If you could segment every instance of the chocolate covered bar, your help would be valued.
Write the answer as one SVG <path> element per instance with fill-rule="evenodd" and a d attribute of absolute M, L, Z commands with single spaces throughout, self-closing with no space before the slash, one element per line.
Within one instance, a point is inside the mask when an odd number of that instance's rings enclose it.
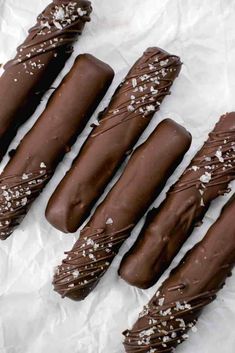
<path fill-rule="evenodd" d="M 52 176 L 56 167 L 66 153 L 75 141 L 77 136 L 85 126 L 89 118 L 100 101 L 111 83 L 114 75 L 113 70 L 106 64 L 88 54 L 84 54 L 77 57 L 71 70 L 51 97 L 46 108 L 33 127 L 26 135 L 19 145 L 12 158 L 6 166 L 0 177 L 0 238 L 5 239 L 9 236 L 25 215 L 31 204 L 39 194 Z"/>
<path fill-rule="evenodd" d="M 43 95 L 49 88 L 71 54 L 73 50 L 73 44 L 82 31 L 86 22 L 90 20 L 91 6 L 89 1 L 83 0 L 55 0 L 38 16 L 36 25 L 29 30 L 28 38 L 17 49 L 17 53 L 14 59 L 6 63 L 4 67 L 5 70 L 0 79 L 0 160 L 2 159 L 11 141 L 14 137 L 20 125 L 26 121 L 34 112 L 40 102 Z"/>
<path fill-rule="evenodd" d="M 169 94 L 170 87 L 175 79 L 178 75 L 181 67 L 181 63 L 179 57 L 170 54 L 158 48 L 149 48 L 135 64 L 130 71 L 125 79 L 118 88 L 111 101 L 107 109 L 100 115 L 98 125 L 99 126 L 95 126 L 74 162 L 71 169 L 64 178 L 50 199 L 46 212 L 46 217 L 51 224 L 58 229 L 64 232 L 75 232 L 78 228 L 88 216 L 93 206 L 103 192 L 105 188 L 124 159 L 136 143 L 142 133 L 149 123 L 154 114 L 158 109 L 164 97 Z"/>
<path fill-rule="evenodd" d="M 142 353 L 173 352 L 175 347 L 188 338 L 187 332 L 191 329 L 196 332 L 195 324 L 204 307 L 212 302 L 216 297 L 218 291 L 222 288 L 227 277 L 231 274 L 231 270 L 235 263 L 235 222 L 234 218 L 235 210 L 235 194 L 225 207 L 216 223 L 210 228 L 204 239 L 200 242 L 190 251 L 186 255 L 181 262 L 172 272 L 169 277 L 164 283 L 146 306 L 131 330 L 127 330 L 124 334 L 125 338 L 124 346 L 127 353 Z"/>
<path fill-rule="evenodd" d="M 162 189 L 167 179 L 181 161 L 191 142 L 191 135 L 181 126 L 169 119 L 162 121 L 148 139 L 133 154 L 125 169 L 123 174 L 104 200 L 96 210 L 88 223 L 82 231 L 78 240 L 71 251 L 67 252 L 67 257 L 57 269 L 55 275 L 53 284 L 56 291 L 64 297 L 66 296 L 75 300 L 82 300 L 92 291 L 107 270 L 122 244 L 130 235 L 132 230 Z"/>
<path fill-rule="evenodd" d="M 221 195 L 229 191 L 229 182 L 235 178 L 235 113 L 227 113 L 220 118 L 213 131 L 209 134 L 209 138 L 202 148 L 196 155 L 189 166 L 175 185 L 170 190 L 165 200 L 158 208 L 151 211 L 143 228 L 136 242 L 130 250 L 124 257 L 120 266 L 119 273 L 122 278 L 132 285 L 142 288 L 147 288 L 156 283 L 159 278 L 171 262 L 196 225 L 200 224 L 212 200 Z"/>

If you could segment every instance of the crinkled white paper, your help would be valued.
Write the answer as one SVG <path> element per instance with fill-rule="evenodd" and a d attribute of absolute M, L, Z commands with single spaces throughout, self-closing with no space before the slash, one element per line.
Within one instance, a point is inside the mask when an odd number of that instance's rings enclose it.
<path fill-rule="evenodd" d="M 159 112 L 141 141 L 146 138 L 157 123 L 164 118 L 170 117 L 185 125 L 191 132 L 194 138 L 192 147 L 181 165 L 170 179 L 156 203 L 160 203 L 170 185 L 177 179 L 222 113 L 235 109 L 235 2 L 230 0 L 93 0 L 92 22 L 88 24 L 76 47 L 75 52 L 54 86 L 58 85 L 61 79 L 71 66 L 74 58 L 79 53 L 88 52 L 109 63 L 116 70 L 116 78 L 106 97 L 92 119 L 95 120 L 98 111 L 106 105 L 116 86 L 134 62 L 148 46 L 159 46 L 171 52 L 179 55 L 184 63 L 183 69 L 172 90 L 172 95 L 166 98 Z M 69 250 L 80 234 L 65 235 L 54 229 L 45 221 L 44 212 L 49 197 L 69 167 L 90 130 L 89 125 L 72 150 L 60 165 L 50 183 L 35 203 L 19 229 L 6 241 L 0 243 L 0 353 L 123 353 L 121 332 L 132 325 L 142 307 L 154 293 L 161 281 L 150 290 L 144 291 L 133 288 L 118 278 L 117 271 L 121 258 L 133 242 L 142 224 L 138 225 L 133 235 L 125 244 L 109 270 L 92 294 L 83 302 L 74 302 L 67 299 L 62 300 L 59 295 L 53 292 L 51 282 L 54 267 L 62 260 L 64 250 Z M 190 339 L 178 348 L 177 352 L 186 353 L 234 353 L 235 341 L 234 329 L 235 313 L 235 277 L 229 280 L 216 301 L 205 310 L 198 324 L 198 332 L 190 334 Z M 50 0 L 0 0 L 0 62 L 4 62 L 14 55 L 15 48 L 25 38 L 27 29 L 35 22 L 35 18 Z M 225 196 L 215 201 L 208 212 L 201 227 L 194 232 L 173 263 L 174 267 L 184 253 L 197 241 L 202 237 L 218 215 L 221 207 L 229 197 Z M 33 124 L 45 106 L 47 96 L 34 115 L 20 130 L 10 148 L 16 147 L 22 137 Z M 9 157 L 5 157 L 1 165 L 2 170 Z"/>

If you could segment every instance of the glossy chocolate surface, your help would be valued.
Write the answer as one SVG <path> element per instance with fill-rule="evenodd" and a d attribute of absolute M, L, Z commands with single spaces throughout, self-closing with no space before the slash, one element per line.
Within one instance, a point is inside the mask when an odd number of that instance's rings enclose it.
<path fill-rule="evenodd" d="M 142 288 L 147 288 L 156 283 L 159 278 L 178 252 L 183 244 L 191 233 L 194 227 L 201 222 L 211 202 L 217 197 L 229 191 L 229 182 L 235 178 L 235 113 L 229 113 L 222 116 L 202 148 L 196 155 L 177 183 L 171 188 L 165 200 L 158 208 L 151 211 L 148 216 L 145 224 L 136 242 L 122 260 L 119 271 L 121 277 L 130 284 Z"/>
<path fill-rule="evenodd" d="M 145 308 L 131 330 L 125 332 L 125 340 L 124 345 L 127 353 L 138 353 L 173 352 L 175 347 L 188 338 L 187 330 L 196 331 L 195 324 L 203 308 L 210 303 L 216 298 L 216 294 L 222 287 L 227 277 L 231 275 L 231 270 L 235 263 L 235 222 L 234 218 L 235 210 L 235 194 L 230 200 L 223 210 L 219 218 L 209 230 L 203 240 L 196 245 L 192 250 L 187 253 L 181 262 L 172 272 L 169 277 L 162 285 Z"/>
<path fill-rule="evenodd" d="M 13 230 L 21 221 L 31 204 L 43 189 L 45 185 L 52 176 L 58 164 L 71 147 L 80 132 L 82 131 L 91 115 L 106 92 L 113 79 L 113 70 L 106 64 L 88 54 L 84 54 L 77 57 L 71 70 L 51 97 L 46 108 L 29 132 L 25 135 L 11 159 L 0 176 L 0 238 L 5 239 L 11 234 Z"/>
<path fill-rule="evenodd" d="M 108 107 L 99 117 L 98 127 L 96 125 L 83 146 L 71 169 L 64 178 L 52 196 L 47 207 L 46 216 L 49 222 L 58 229 L 64 232 L 75 232 L 78 228 L 89 215 L 92 208 L 117 170 L 120 166 L 126 156 L 137 142 L 140 136 L 149 123 L 154 114 L 158 109 L 165 96 L 169 94 L 173 82 L 178 75 L 181 67 L 181 63 L 179 57 L 170 54 L 158 48 L 149 48 L 137 62 L 133 66 L 125 79 L 117 89 Z"/>
<path fill-rule="evenodd" d="M 169 119 L 167 119 L 160 123 L 148 139 L 139 147 L 135 151 L 129 161 L 122 175 L 102 203 L 98 207 L 86 226 L 83 229 L 78 240 L 71 251 L 66 252 L 67 257 L 57 269 L 53 282 L 55 290 L 64 297 L 66 296 L 75 300 L 82 300 L 91 292 L 108 269 L 112 261 L 118 252 L 124 241 L 130 236 L 131 232 L 137 223 L 160 192 L 168 178 L 180 162 L 191 143 L 191 135 L 181 126 Z"/>
<path fill-rule="evenodd" d="M 34 112 L 39 104 L 45 91 L 47 91 L 63 67 L 73 50 L 73 44 L 81 33 L 86 22 L 90 20 L 91 6 L 89 1 L 83 0 L 65 1 L 67 0 L 55 0 L 38 16 L 36 25 L 30 29 L 28 36 L 24 42 L 17 49 L 17 53 L 14 59 L 6 63 L 4 67 L 5 71 L 0 78 L 0 160 L 2 159 L 10 143 L 14 137 L 20 125 L 24 123 Z"/>

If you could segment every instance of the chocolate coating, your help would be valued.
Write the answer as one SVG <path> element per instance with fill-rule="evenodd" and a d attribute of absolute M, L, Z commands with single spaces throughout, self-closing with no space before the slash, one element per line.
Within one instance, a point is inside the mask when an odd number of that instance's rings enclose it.
<path fill-rule="evenodd" d="M 165 200 L 158 208 L 151 211 L 143 228 L 136 242 L 130 250 L 124 257 L 120 266 L 119 273 L 122 278 L 132 285 L 142 288 L 147 288 L 156 283 L 159 278 L 171 262 L 196 225 L 202 220 L 212 200 L 228 191 L 228 183 L 235 178 L 235 113 L 230 113 L 222 116 L 202 148 L 196 155 L 177 183 L 171 188 Z"/>
<path fill-rule="evenodd" d="M 28 38 L 17 49 L 17 53 L 14 59 L 10 61 L 4 66 L 5 70 L 0 79 L 0 160 L 2 159 L 11 141 L 15 136 L 19 126 L 25 122 L 34 112 L 40 102 L 43 95 L 49 88 L 71 54 L 73 50 L 73 44 L 81 33 L 86 22 L 90 20 L 91 7 L 89 1 L 83 0 L 55 0 L 38 16 L 36 25 L 29 30 Z"/>
<path fill-rule="evenodd" d="M 78 228 L 88 216 L 92 208 L 124 159 L 136 143 L 142 133 L 147 126 L 165 96 L 169 94 L 170 87 L 175 79 L 178 75 L 181 67 L 180 59 L 176 56 L 169 54 L 161 49 L 157 48 L 149 48 L 135 64 L 130 71 L 125 79 L 118 88 L 112 99 L 108 108 L 99 116 L 99 125 L 94 128 L 74 162 L 71 169 L 67 174 L 59 185 L 49 201 L 46 212 L 46 217 L 51 224 L 58 229 L 64 232 L 75 232 Z"/>
<path fill-rule="evenodd" d="M 127 353 L 139 353 L 172 352 L 176 346 L 188 338 L 187 331 L 194 326 L 203 308 L 210 303 L 216 298 L 216 293 L 222 288 L 227 277 L 231 274 L 231 270 L 235 263 L 235 223 L 234 219 L 235 209 L 235 194 L 223 210 L 219 218 L 209 230 L 203 240 L 196 245 L 192 250 L 187 253 L 181 262 L 172 272 L 169 277 L 162 285 L 159 290 L 144 309 L 139 318 L 131 330 L 127 330 L 124 334 L 125 338 L 124 346 Z"/>
<path fill-rule="evenodd" d="M 167 119 L 160 123 L 152 134 L 133 154 L 122 175 L 105 199 L 96 210 L 88 223 L 82 231 L 79 239 L 76 243 L 71 251 L 66 252 L 67 257 L 58 268 L 55 275 L 53 284 L 56 291 L 64 297 L 66 296 L 75 300 L 79 300 L 83 299 L 92 291 L 109 267 L 124 241 L 130 236 L 132 230 L 162 189 L 167 179 L 181 161 L 191 142 L 191 135 L 181 126 L 169 119 Z"/>
<path fill-rule="evenodd" d="M 84 54 L 77 57 L 71 70 L 51 97 L 45 110 L 30 131 L 28 132 L 19 145 L 14 155 L 5 168 L 0 177 L 0 238 L 4 239 L 9 236 L 25 215 L 30 205 L 40 193 L 45 185 L 52 176 L 57 165 L 75 141 L 77 136 L 85 126 L 89 118 L 100 101 L 111 83 L 114 75 L 113 70 L 106 64 L 88 54 Z"/>

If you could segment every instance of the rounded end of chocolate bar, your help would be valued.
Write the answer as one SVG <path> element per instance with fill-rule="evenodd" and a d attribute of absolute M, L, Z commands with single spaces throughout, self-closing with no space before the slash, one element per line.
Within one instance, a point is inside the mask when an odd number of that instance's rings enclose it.
<path fill-rule="evenodd" d="M 115 74 L 114 70 L 111 67 L 111 66 L 95 57 L 93 55 L 86 53 L 76 56 L 78 57 L 75 59 L 75 63 L 80 62 L 78 61 L 85 60 L 86 62 L 90 62 L 90 63 L 95 70 L 99 70 L 104 74 L 106 74 L 109 79 L 109 81 L 108 86 L 109 86 L 113 79 Z"/>
<path fill-rule="evenodd" d="M 73 217 L 70 215 L 64 214 L 66 213 L 63 207 L 63 202 L 56 202 L 55 206 L 53 203 L 53 198 L 51 198 L 48 204 L 45 212 L 45 216 L 48 222 L 55 228 L 60 231 L 64 233 L 74 233 L 78 230 L 77 225 L 75 225 L 73 221 Z"/>
<path fill-rule="evenodd" d="M 151 282 L 146 279 L 146 276 L 144 279 L 143 272 L 139 273 L 137 269 L 138 266 L 135 266 L 138 259 L 136 257 L 132 257 L 130 261 L 130 256 L 125 257 L 125 255 L 121 262 L 118 272 L 119 276 L 126 282 L 130 285 L 142 289 L 146 289 L 150 288 L 153 284 L 151 280 Z"/>

